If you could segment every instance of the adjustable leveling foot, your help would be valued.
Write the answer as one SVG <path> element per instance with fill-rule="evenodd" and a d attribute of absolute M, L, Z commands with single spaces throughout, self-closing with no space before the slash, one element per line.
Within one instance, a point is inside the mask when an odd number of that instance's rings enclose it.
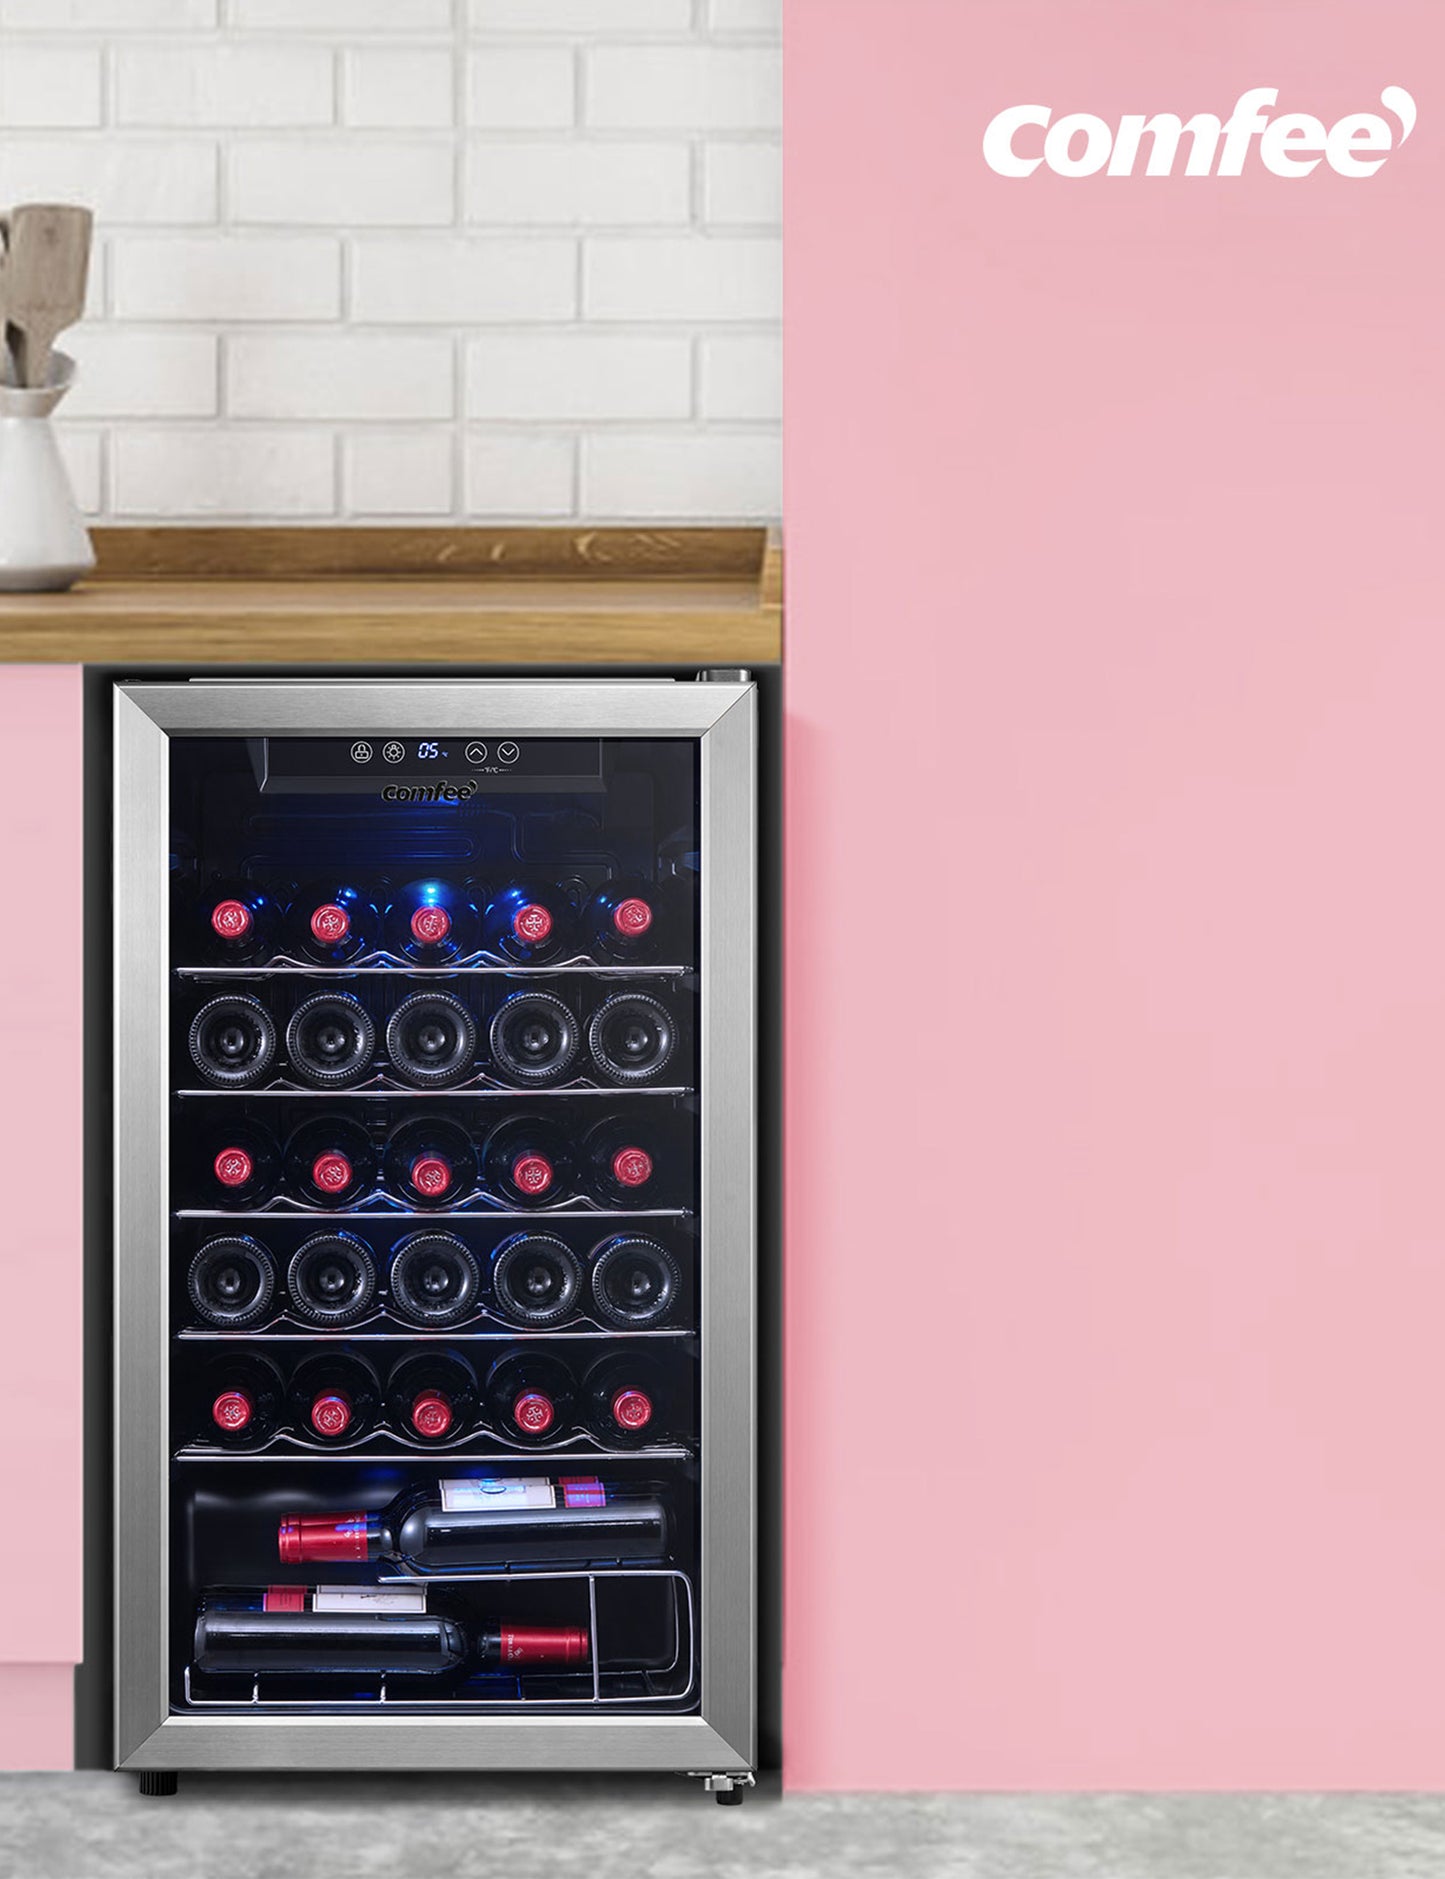
<path fill-rule="evenodd" d="M 719 1805 L 741 1805 L 748 1789 L 755 1785 L 755 1778 L 751 1772 L 735 1774 L 707 1774 L 702 1777 L 705 1791 L 713 1794 Z"/>
<path fill-rule="evenodd" d="M 138 1791 L 141 1796 L 154 1797 L 175 1795 L 178 1788 L 178 1774 L 173 1771 L 144 1770 L 138 1773 Z"/>

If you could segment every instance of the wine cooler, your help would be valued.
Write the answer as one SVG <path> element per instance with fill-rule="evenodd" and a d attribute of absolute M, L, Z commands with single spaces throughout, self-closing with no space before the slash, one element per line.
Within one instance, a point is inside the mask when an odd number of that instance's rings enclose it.
<path fill-rule="evenodd" d="M 161 1794 L 187 1769 L 677 1770 L 735 1801 L 751 1783 L 755 1752 L 755 692 L 745 673 L 687 679 L 228 679 L 114 686 L 115 1762 Z"/>

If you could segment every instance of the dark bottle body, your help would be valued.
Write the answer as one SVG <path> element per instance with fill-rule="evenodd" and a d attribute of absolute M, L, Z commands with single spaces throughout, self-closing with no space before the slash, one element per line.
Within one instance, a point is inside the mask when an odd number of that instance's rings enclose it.
<path fill-rule="evenodd" d="M 489 1192 L 510 1206 L 532 1207 L 550 1204 L 565 1197 L 571 1181 L 572 1157 L 565 1134 L 547 1118 L 520 1115 L 500 1124 L 487 1138 L 484 1157 L 485 1182 Z"/>
<path fill-rule="evenodd" d="M 224 1359 L 206 1367 L 200 1386 L 202 1409 L 197 1419 L 199 1439 L 239 1449 L 261 1447 L 279 1428 L 283 1417 L 286 1394 L 281 1374 L 270 1360 L 250 1353 Z"/>
<path fill-rule="evenodd" d="M 574 940 L 574 914 L 570 903 L 561 891 L 552 884 L 526 884 L 513 882 L 497 890 L 488 901 L 483 921 L 483 946 L 488 953 L 523 965 L 548 963 L 570 950 Z"/>
<path fill-rule="evenodd" d="M 590 1561 L 653 1561 L 665 1556 L 668 1529 L 666 1510 L 654 1495 L 625 1493 L 594 1479 L 573 1478 L 561 1483 L 491 1478 L 449 1481 L 408 1490 L 381 1511 L 283 1517 L 278 1530 L 278 1556 L 283 1563 L 396 1560 L 421 1572 L 573 1564 Z"/>
<path fill-rule="evenodd" d="M 372 1069 L 376 1045 L 376 1028 L 363 1003 L 351 993 L 328 991 L 304 999 L 291 1016 L 286 1029 L 287 1056 L 295 1077 L 316 1088 L 346 1088 L 363 1080 Z"/>
<path fill-rule="evenodd" d="M 329 1231 L 310 1236 L 297 1250 L 288 1265 L 287 1288 L 294 1313 L 308 1322 L 324 1329 L 336 1329 L 358 1322 L 372 1309 L 377 1287 L 376 1263 L 370 1245 L 356 1234 L 342 1231 Z"/>
<path fill-rule="evenodd" d="M 424 1229 L 406 1236 L 393 1247 L 388 1280 L 393 1314 L 405 1321 L 427 1328 L 443 1328 L 462 1322 L 477 1310 L 480 1291 L 480 1268 L 469 1248 L 453 1234 Z"/>
<path fill-rule="evenodd" d="M 366 1128 L 348 1116 L 322 1116 L 301 1125 L 288 1140 L 285 1152 L 285 1171 L 288 1190 L 296 1198 L 322 1208 L 345 1209 L 372 1192 L 376 1175 L 376 1158 Z"/>
<path fill-rule="evenodd" d="M 497 1313 L 513 1322 L 533 1329 L 562 1323 L 575 1311 L 582 1282 L 581 1264 L 571 1247 L 553 1235 L 526 1231 L 509 1236 L 493 1250 L 491 1265 L 492 1296 Z"/>
<path fill-rule="evenodd" d="M 561 1081 L 572 1071 L 581 1047 L 581 1028 L 571 1007 L 554 992 L 530 988 L 513 992 L 497 1007 L 488 1029 L 488 1045 L 492 1069 L 499 1080 L 522 1087 L 541 1087 Z"/>
<path fill-rule="evenodd" d="M 385 1048 L 392 1070 L 402 1080 L 418 1088 L 446 1088 L 461 1082 L 472 1073 L 476 1059 L 477 1027 L 465 1003 L 449 993 L 423 991 L 406 998 L 393 1012 L 385 1030 Z"/>
<path fill-rule="evenodd" d="M 362 1440 L 377 1425 L 382 1397 L 377 1377 L 369 1364 L 354 1354 L 321 1352 L 304 1359 L 293 1372 L 290 1385 L 291 1425 L 302 1438 L 331 1446 L 342 1446 Z"/>
<path fill-rule="evenodd" d="M 603 1358 L 591 1367 L 583 1381 L 581 1393 L 582 1412 L 590 1432 L 607 1447 L 634 1447 L 664 1441 L 673 1424 L 672 1391 L 660 1365 L 653 1359 L 630 1351 Z"/>
<path fill-rule="evenodd" d="M 422 1116 L 403 1124 L 392 1133 L 386 1144 L 383 1167 L 386 1186 L 391 1193 L 412 1207 L 455 1207 L 477 1186 L 476 1152 L 464 1128 L 449 1119 Z"/>
<path fill-rule="evenodd" d="M 360 1598 L 356 1609 L 316 1610 L 318 1595 L 304 1588 L 276 1587 L 264 1593 L 208 1596 L 197 1617 L 193 1656 L 197 1669 L 214 1674 L 327 1673 L 422 1675 L 438 1676 L 461 1672 L 469 1657 L 466 1635 L 454 1618 L 432 1612 L 367 1609 Z M 370 1588 L 347 1588 L 351 1598 Z"/>
<path fill-rule="evenodd" d="M 603 1080 L 625 1086 L 644 1084 L 658 1080 L 674 1057 L 679 1034 L 670 1010 L 653 995 L 636 991 L 613 993 L 594 1012 L 587 1030 L 588 1049 L 595 1070 Z"/>
<path fill-rule="evenodd" d="M 201 1184 L 206 1204 L 247 1211 L 262 1206 L 278 1192 L 282 1174 L 282 1153 L 273 1135 L 259 1125 L 239 1120 L 211 1133 L 201 1153 Z"/>
<path fill-rule="evenodd" d="M 675 1310 L 682 1285 L 681 1269 L 672 1254 L 656 1241 L 632 1235 L 618 1235 L 596 1248 L 591 1273 L 592 1301 L 600 1318 L 623 1329 L 649 1328 L 666 1322 Z"/>
<path fill-rule="evenodd" d="M 407 1438 L 433 1444 L 453 1442 L 466 1435 L 475 1421 L 478 1397 L 475 1374 L 466 1359 L 450 1350 L 413 1355 L 398 1362 L 388 1376 L 386 1392 L 387 1414 L 394 1429 Z"/>
<path fill-rule="evenodd" d="M 573 1426 L 576 1389 L 569 1367 L 560 1359 L 547 1353 L 514 1352 L 500 1358 L 490 1369 L 485 1387 L 488 1412 L 499 1432 L 513 1440 L 528 1443 L 552 1442 L 566 1435 Z"/>
<path fill-rule="evenodd" d="M 287 946 L 297 956 L 323 965 L 345 965 L 376 949 L 379 937 L 379 917 L 371 896 L 354 882 L 330 880 L 312 881 L 293 894 L 286 921 Z"/>
<path fill-rule="evenodd" d="M 197 1251 L 187 1273 L 187 1291 L 195 1314 L 206 1324 L 229 1330 L 251 1328 L 265 1320 L 272 1308 L 276 1287 L 275 1267 L 269 1251 L 249 1235 L 220 1235 L 206 1241 Z"/>
<path fill-rule="evenodd" d="M 275 955 L 282 930 L 281 908 L 274 897 L 265 889 L 250 881 L 216 881 L 201 893 L 195 912 L 196 949 L 202 963 L 233 965 L 263 963 Z"/>
<path fill-rule="evenodd" d="M 194 1066 L 204 1080 L 222 1089 L 244 1089 L 261 1082 L 275 1060 L 277 1045 L 277 1030 L 264 1004 L 252 995 L 225 993 L 207 1000 L 197 1011 L 188 1030 L 188 1048 Z"/>
<path fill-rule="evenodd" d="M 478 943 L 478 920 L 475 906 L 468 894 L 437 878 L 425 878 L 406 883 L 394 892 L 385 916 L 384 933 L 387 951 L 422 966 L 448 964 L 476 952 Z"/>
<path fill-rule="evenodd" d="M 660 890 L 636 876 L 617 876 L 597 888 L 587 902 L 580 921 L 585 948 L 594 959 L 624 963 L 646 963 L 658 959 L 671 935 Z"/>

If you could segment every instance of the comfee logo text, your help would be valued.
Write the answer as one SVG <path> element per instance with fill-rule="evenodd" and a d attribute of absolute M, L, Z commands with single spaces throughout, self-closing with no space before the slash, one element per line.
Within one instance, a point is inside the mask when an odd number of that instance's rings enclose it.
<path fill-rule="evenodd" d="M 1280 95 L 1277 88 L 1255 88 L 1242 93 L 1227 121 L 1203 112 L 1184 120 L 1171 113 L 1123 115 L 1115 127 L 1096 115 L 1078 112 L 1055 118 L 1050 105 L 1015 105 L 995 115 L 983 134 L 983 154 L 990 168 L 1003 177 L 1025 178 L 1043 166 L 1061 177 L 1112 176 L 1167 176 L 1175 173 L 1181 148 L 1187 145 L 1181 174 L 1194 177 L 1240 178 L 1253 152 L 1264 169 L 1277 177 L 1295 179 L 1309 175 L 1323 161 L 1340 176 L 1355 179 L 1373 176 L 1414 130 L 1417 114 L 1412 94 L 1398 86 L 1386 86 L 1379 98 L 1390 117 L 1371 112 L 1350 113 L 1328 127 L 1317 117 L 1296 111 L 1269 116 Z M 1148 139 L 1148 153 L 1141 169 L 1138 161 Z"/>
<path fill-rule="evenodd" d="M 389 803 L 436 803 L 440 802 L 459 803 L 468 801 L 476 792 L 478 785 L 474 782 L 467 782 L 457 786 L 445 780 L 421 785 L 388 785 L 381 790 L 382 801 Z"/>

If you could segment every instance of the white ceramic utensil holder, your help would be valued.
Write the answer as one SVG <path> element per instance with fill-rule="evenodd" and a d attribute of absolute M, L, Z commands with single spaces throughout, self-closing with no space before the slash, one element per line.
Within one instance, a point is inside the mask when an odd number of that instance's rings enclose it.
<path fill-rule="evenodd" d="M 8 356 L 0 367 L 0 592 L 62 591 L 94 568 L 95 558 L 49 418 L 75 379 L 75 363 L 66 353 L 51 352 L 44 385 L 29 389 L 16 385 Z"/>

